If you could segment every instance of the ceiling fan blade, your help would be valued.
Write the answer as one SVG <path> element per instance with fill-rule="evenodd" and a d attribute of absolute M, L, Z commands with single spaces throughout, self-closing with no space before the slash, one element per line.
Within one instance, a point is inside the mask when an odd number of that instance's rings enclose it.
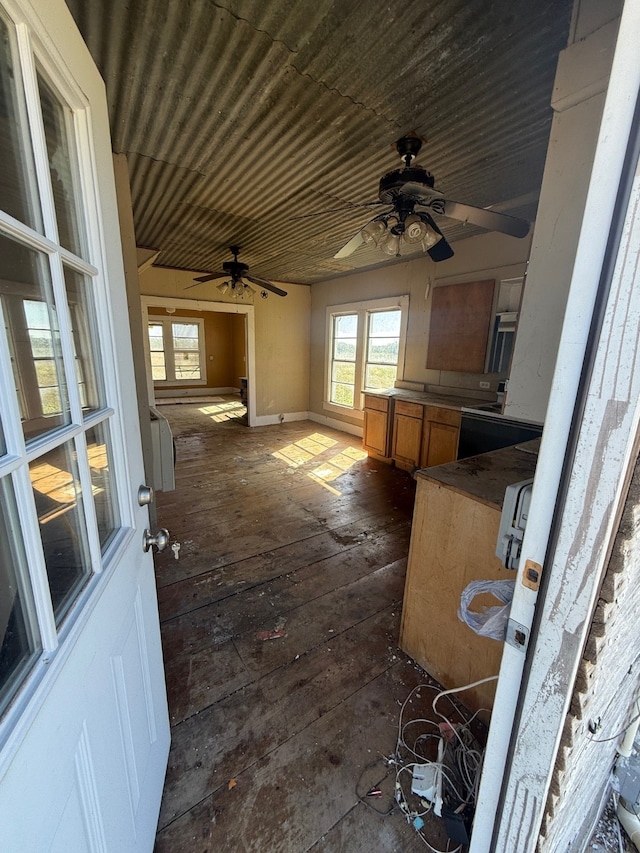
<path fill-rule="evenodd" d="M 260 278 L 246 274 L 245 274 L 244 278 L 248 279 L 249 281 L 258 286 L 268 290 L 277 295 L 282 296 L 286 296 L 287 292 L 279 288 L 270 282 Z"/>
<path fill-rule="evenodd" d="M 229 275 L 224 271 L 218 270 L 196 278 L 194 278 L 194 281 L 200 283 L 207 282 L 216 278 L 223 277 Z"/>
<path fill-rule="evenodd" d="M 362 236 L 360 229 L 333 257 L 336 259 L 341 259 L 349 256 L 364 242 L 364 238 Z"/>
<path fill-rule="evenodd" d="M 426 218 L 435 232 L 441 235 L 441 239 L 427 250 L 427 253 L 434 262 L 440 262 L 453 257 L 454 253 L 451 247 L 433 219 L 428 213 L 420 213 L 421 217 Z"/>
<path fill-rule="evenodd" d="M 442 213 L 446 216 L 462 222 L 467 222 L 488 230 L 500 232 L 518 238 L 523 238 L 529 233 L 530 223 L 524 220 L 494 211 L 443 199 L 442 202 L 437 202 L 431 207 L 435 212 Z"/>

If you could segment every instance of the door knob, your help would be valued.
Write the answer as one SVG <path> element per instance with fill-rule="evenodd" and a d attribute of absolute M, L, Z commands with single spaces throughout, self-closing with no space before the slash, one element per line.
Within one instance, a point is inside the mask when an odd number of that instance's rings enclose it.
<path fill-rule="evenodd" d="M 145 529 L 143 536 L 143 549 L 146 553 L 151 547 L 155 545 L 158 551 L 163 551 L 166 547 L 169 541 L 170 534 L 167 529 L 161 528 L 153 535 L 149 529 Z"/>
<path fill-rule="evenodd" d="M 137 499 L 140 506 L 150 505 L 153 502 L 154 496 L 153 488 L 149 486 L 145 485 L 141 485 L 138 490 Z"/>

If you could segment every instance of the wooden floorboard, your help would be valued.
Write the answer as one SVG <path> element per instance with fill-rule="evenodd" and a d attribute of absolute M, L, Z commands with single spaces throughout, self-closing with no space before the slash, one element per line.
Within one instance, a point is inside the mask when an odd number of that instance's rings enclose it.
<path fill-rule="evenodd" d="M 157 495 L 158 520 L 181 545 L 177 561 L 169 549 L 155 557 L 172 740 L 155 853 L 250 853 L 332 853 L 387 853 L 427 849 L 393 804 L 395 777 L 381 760 L 395 749 L 399 708 L 411 689 L 428 677 L 397 646 L 415 484 L 407 474 L 363 456 L 358 438 L 305 421 L 251 429 L 235 421 L 213 422 L 205 405 L 163 405 L 162 412 L 172 424 L 176 446 L 176 491 Z M 437 821 L 428 819 L 429 836 L 436 848 L 446 850 L 446 839 Z M 378 782 L 385 796 L 369 803 L 363 794 Z"/>

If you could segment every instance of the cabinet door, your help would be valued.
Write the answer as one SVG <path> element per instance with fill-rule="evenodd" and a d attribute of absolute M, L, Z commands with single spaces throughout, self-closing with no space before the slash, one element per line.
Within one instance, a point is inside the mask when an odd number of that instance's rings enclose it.
<path fill-rule="evenodd" d="M 420 419 L 396 413 L 394 420 L 393 449 L 392 455 L 395 461 L 402 467 L 412 468 L 419 465 L 421 448 L 422 428 L 422 420 Z"/>
<path fill-rule="evenodd" d="M 447 463 L 453 461 L 457 458 L 457 452 L 459 433 L 459 428 L 454 426 L 432 422 L 428 424 L 428 447 L 423 441 L 423 456 L 422 463 L 423 467 L 428 467 Z"/>
<path fill-rule="evenodd" d="M 388 412 L 364 409 L 364 418 L 363 447 L 368 450 L 378 454 L 384 457 L 388 456 Z"/>

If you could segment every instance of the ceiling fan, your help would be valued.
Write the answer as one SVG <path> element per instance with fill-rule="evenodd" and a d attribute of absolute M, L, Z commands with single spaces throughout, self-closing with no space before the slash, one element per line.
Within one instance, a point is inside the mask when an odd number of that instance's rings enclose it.
<path fill-rule="evenodd" d="M 404 164 L 402 168 L 388 173 L 381 178 L 379 186 L 379 201 L 365 203 L 361 206 L 385 205 L 389 208 L 376 216 L 358 231 L 333 257 L 340 258 L 348 257 L 363 244 L 375 245 L 390 256 L 399 256 L 403 243 L 412 246 L 421 245 L 435 263 L 453 257 L 453 251 L 435 222 L 432 214 L 444 216 L 487 229 L 521 238 L 527 235 L 530 225 L 527 221 L 490 210 L 476 207 L 446 199 L 443 193 L 434 188 L 434 175 L 412 162 L 422 147 L 423 139 L 412 133 L 397 140 L 396 148 Z"/>
<path fill-rule="evenodd" d="M 265 280 L 248 274 L 249 269 L 248 265 L 238 260 L 238 256 L 241 249 L 241 246 L 229 246 L 230 251 L 233 255 L 233 261 L 223 262 L 221 271 L 214 271 L 194 279 L 194 284 L 187 286 L 185 290 L 219 278 L 225 278 L 229 280 L 217 285 L 217 288 L 223 295 L 228 292 L 240 299 L 251 298 L 255 291 L 242 279 L 246 279 L 261 288 L 261 294 L 263 298 L 267 297 L 267 290 L 279 296 L 286 296 L 287 292 Z"/>

